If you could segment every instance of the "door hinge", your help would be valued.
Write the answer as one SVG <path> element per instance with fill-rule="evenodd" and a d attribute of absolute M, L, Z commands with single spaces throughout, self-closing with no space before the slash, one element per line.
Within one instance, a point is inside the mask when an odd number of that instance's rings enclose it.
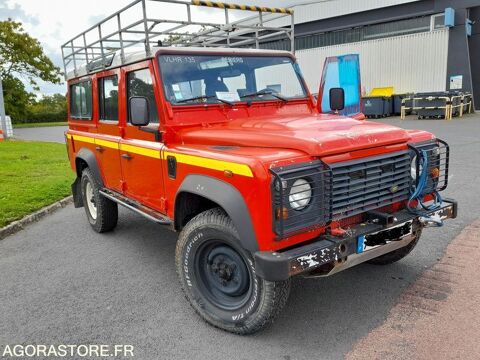
<path fill-rule="evenodd" d="M 120 186 L 122 190 L 123 193 L 124 191 L 124 194 L 127 190 L 127 185 L 126 181 L 122 180 L 120 182 Z"/>

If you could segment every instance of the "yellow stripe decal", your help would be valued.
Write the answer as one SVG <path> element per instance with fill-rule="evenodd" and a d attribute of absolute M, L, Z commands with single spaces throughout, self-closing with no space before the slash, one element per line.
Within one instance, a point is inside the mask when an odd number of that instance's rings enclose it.
<path fill-rule="evenodd" d="M 248 165 L 213 159 L 206 158 L 190 155 L 181 154 L 169 152 L 164 152 L 163 156 L 163 160 L 167 160 L 167 156 L 174 156 L 179 163 L 206 168 L 214 170 L 223 171 L 228 170 L 235 174 L 248 177 L 253 177 L 253 173 Z M 111 141 L 93 138 L 84 136 L 67 134 L 67 138 L 69 136 L 75 140 L 107 147 L 131 153 L 158 159 L 160 159 L 160 150 L 147 148 L 126 144 L 121 144 Z"/>
<path fill-rule="evenodd" d="M 120 146 L 120 150 L 149 157 L 160 159 L 160 150 L 154 149 L 145 148 L 132 145 L 122 144 Z"/>
<path fill-rule="evenodd" d="M 95 139 L 95 144 L 101 146 L 103 146 L 108 148 L 117 149 L 118 151 L 119 147 L 119 144 L 116 142 L 105 140 L 99 139 Z"/>
<path fill-rule="evenodd" d="M 72 136 L 74 140 L 83 142 L 87 143 L 91 143 L 93 144 L 95 143 L 95 139 L 93 137 L 89 137 L 77 135 L 74 135 Z"/>
<path fill-rule="evenodd" d="M 221 171 L 229 170 L 235 174 L 249 177 L 253 177 L 253 173 L 248 165 L 235 163 L 224 161 L 211 159 L 189 155 L 168 152 L 164 152 L 163 157 L 165 160 L 168 156 L 172 156 L 176 158 L 177 162 L 189 165 L 195 166 Z"/>

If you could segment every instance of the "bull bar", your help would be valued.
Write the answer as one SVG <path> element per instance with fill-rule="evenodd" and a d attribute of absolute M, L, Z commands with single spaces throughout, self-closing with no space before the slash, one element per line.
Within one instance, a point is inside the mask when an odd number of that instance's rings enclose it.
<path fill-rule="evenodd" d="M 369 220 L 348 229 L 343 236 L 322 235 L 307 244 L 284 251 L 270 252 L 257 251 L 254 255 L 257 275 L 268 281 L 282 281 L 296 275 L 328 276 L 377 257 L 406 246 L 415 239 L 415 232 L 425 224 L 422 217 L 417 214 L 413 214 L 405 209 L 392 214 L 374 213 L 377 219 L 369 215 Z M 450 199 L 444 199 L 438 209 L 426 212 L 425 216 L 438 217 L 443 220 L 457 217 L 457 202 Z M 374 237 L 386 239 L 391 238 L 383 243 L 359 248 L 359 243 L 371 242 Z M 393 221 L 385 222 L 381 220 L 386 216 L 393 217 Z"/>

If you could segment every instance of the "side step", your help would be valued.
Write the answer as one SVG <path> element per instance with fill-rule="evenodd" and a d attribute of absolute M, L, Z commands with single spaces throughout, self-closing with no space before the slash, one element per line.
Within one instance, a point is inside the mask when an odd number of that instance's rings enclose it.
<path fill-rule="evenodd" d="M 120 194 L 107 189 L 103 189 L 98 192 L 103 196 L 129 209 L 145 217 L 150 220 L 163 225 L 171 225 L 172 221 L 164 215 L 150 208 L 144 206 Z"/>

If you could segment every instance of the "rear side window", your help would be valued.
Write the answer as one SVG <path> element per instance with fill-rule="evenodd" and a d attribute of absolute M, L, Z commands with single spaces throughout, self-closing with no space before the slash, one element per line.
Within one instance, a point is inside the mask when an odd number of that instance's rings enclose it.
<path fill-rule="evenodd" d="M 159 122 L 157 109 L 154 92 L 153 84 L 151 75 L 149 69 L 141 69 L 143 70 L 134 71 L 127 74 L 127 98 L 130 99 L 131 97 L 138 96 L 145 97 L 149 103 L 150 119 L 150 123 L 157 123 Z M 128 121 L 131 122 L 130 115 L 130 111 L 128 111 Z"/>
<path fill-rule="evenodd" d="M 78 83 L 71 86 L 70 91 L 70 114 L 71 118 L 77 119 L 90 120 L 92 119 L 92 85 L 91 81 L 83 81 L 85 82 Z"/>
<path fill-rule="evenodd" d="M 98 80 L 99 94 L 99 102 L 100 120 L 118 121 L 118 79 L 116 75 L 114 76 L 102 78 Z"/>

